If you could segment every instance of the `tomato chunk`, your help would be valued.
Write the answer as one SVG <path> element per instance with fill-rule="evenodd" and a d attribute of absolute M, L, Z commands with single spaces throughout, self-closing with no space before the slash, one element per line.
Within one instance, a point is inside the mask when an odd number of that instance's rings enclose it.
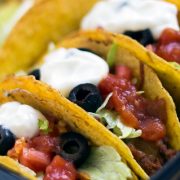
<path fill-rule="evenodd" d="M 117 89 L 116 88 L 113 92 L 112 100 L 114 105 L 115 110 L 120 114 L 123 119 L 121 120 L 124 120 L 124 123 L 132 127 L 137 128 L 138 128 L 139 124 L 139 122 L 137 118 L 135 117 L 133 113 L 132 114 L 133 109 L 129 109 L 134 107 L 127 106 L 125 108 L 125 106 L 127 103 L 127 99 L 123 97 L 119 90 Z"/>
<path fill-rule="evenodd" d="M 176 31 L 172 29 L 168 28 L 163 31 L 157 44 L 153 45 L 152 50 L 158 55 L 168 61 L 173 61 L 179 63 L 180 63 L 180 31 Z"/>
<path fill-rule="evenodd" d="M 76 171 L 74 167 L 71 163 L 64 160 L 64 159 L 57 155 L 58 156 L 55 156 L 50 165 L 46 168 L 46 172 L 45 175 L 44 180 L 75 180 L 77 176 L 76 173 Z"/>
<path fill-rule="evenodd" d="M 58 145 L 58 138 L 52 137 L 48 135 L 41 135 L 36 137 L 35 137 L 29 141 L 28 145 L 30 146 L 28 147 L 31 147 L 39 151 L 46 153 L 52 153 L 56 152 L 56 151 L 59 146 Z"/>
<path fill-rule="evenodd" d="M 33 148 L 24 148 L 19 158 L 20 163 L 27 167 L 28 167 L 36 172 L 38 172 L 45 171 L 46 167 L 50 164 L 51 160 L 51 156 L 50 155 L 43 152 L 38 151 Z"/>

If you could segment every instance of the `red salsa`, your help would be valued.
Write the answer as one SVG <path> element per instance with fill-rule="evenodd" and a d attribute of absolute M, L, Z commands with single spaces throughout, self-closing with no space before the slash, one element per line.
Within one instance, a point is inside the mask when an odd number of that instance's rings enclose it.
<path fill-rule="evenodd" d="M 146 98 L 137 91 L 136 87 L 132 84 L 131 79 L 132 79 L 130 70 L 128 67 L 120 66 L 115 68 L 116 70 L 116 75 L 109 74 L 107 77 L 100 82 L 99 87 L 101 93 L 104 98 L 110 93 L 113 92 L 113 94 L 108 104 L 109 108 L 113 109 L 120 114 L 124 123 L 134 128 L 142 130 L 142 138 L 146 140 L 155 141 L 162 139 L 166 133 L 164 122 L 166 119 L 166 112 L 165 103 L 163 99 L 150 100 Z M 124 69 L 123 73 L 119 73 L 118 70 Z"/>
<path fill-rule="evenodd" d="M 148 46 L 148 48 L 150 47 L 156 54 L 168 61 L 171 61 L 176 62 L 180 64 L 180 31 L 178 31 L 168 28 L 163 31 L 157 43 L 153 45 Z"/>
<path fill-rule="evenodd" d="M 8 155 L 8 156 L 18 160 L 21 164 L 29 168 L 38 173 L 39 172 L 45 172 L 45 175 L 44 180 L 60 180 L 58 179 L 67 180 L 75 180 L 76 178 L 76 170 L 71 162 L 68 162 L 58 155 L 55 156 L 56 152 L 59 148 L 58 143 L 58 138 L 50 136 L 51 135 L 40 135 L 36 137 L 35 137 L 30 140 L 25 141 L 25 139 L 24 138 L 20 139 L 17 140 L 13 149 L 9 150 Z"/>
<path fill-rule="evenodd" d="M 47 169 L 46 167 L 46 171 L 45 175 L 44 180 L 75 180 L 77 175 L 76 176 L 76 171 L 73 165 L 72 164 L 72 163 L 66 161 L 62 158 L 59 156 L 55 156 L 52 161 L 50 165 L 48 165 Z"/>

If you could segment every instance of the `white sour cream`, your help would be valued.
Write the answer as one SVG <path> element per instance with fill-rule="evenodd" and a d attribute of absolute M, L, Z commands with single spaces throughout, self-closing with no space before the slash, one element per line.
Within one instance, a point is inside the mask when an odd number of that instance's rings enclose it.
<path fill-rule="evenodd" d="M 0 125 L 4 126 L 4 127 L 9 129 L 17 138 L 25 137 L 26 138 L 31 138 L 35 136 L 39 131 L 38 123 L 38 119 L 46 120 L 44 116 L 38 111 L 32 107 L 31 106 L 22 104 L 14 101 L 15 102 L 9 102 L 1 105 L 0 108 Z"/>
<path fill-rule="evenodd" d="M 107 64 L 103 59 L 96 55 L 92 53 L 87 52 L 78 50 L 79 49 L 68 49 L 60 48 L 53 51 L 44 57 L 45 62 L 44 63 L 40 68 L 41 78 L 40 80 L 50 85 L 54 88 L 58 90 L 66 97 L 68 96 L 70 91 L 76 86 L 83 83 L 91 83 L 95 85 L 96 85 L 108 74 L 109 70 L 109 68 Z"/>
<path fill-rule="evenodd" d="M 172 28 L 176 30 L 180 30 L 179 29 L 177 18 L 177 8 L 172 4 L 159 0 L 104 0 L 96 4 L 90 12 L 86 15 L 82 21 L 81 25 L 82 29 L 91 29 L 102 28 L 108 31 L 116 33 L 123 33 L 128 30 L 133 31 L 143 30 L 149 28 L 152 33 L 154 38 L 157 39 L 165 28 Z"/>

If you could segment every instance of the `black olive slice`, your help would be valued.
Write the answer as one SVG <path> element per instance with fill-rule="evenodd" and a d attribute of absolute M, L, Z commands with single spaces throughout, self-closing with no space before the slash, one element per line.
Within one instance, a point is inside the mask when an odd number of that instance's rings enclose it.
<path fill-rule="evenodd" d="M 66 160 L 71 162 L 77 167 L 79 167 L 87 158 L 90 152 L 90 148 L 86 139 L 86 138 L 79 134 L 74 132 L 69 132 L 62 134 L 60 137 L 60 152 L 59 154 Z"/>
<path fill-rule="evenodd" d="M 81 107 L 85 110 L 89 112 L 96 112 L 96 110 L 100 107 L 103 102 L 99 91 L 95 85 L 88 83 L 84 84 L 81 84 L 77 86 L 73 89 L 71 91 L 68 98 L 69 98 L 69 100 L 75 103 Z"/>
<path fill-rule="evenodd" d="M 153 38 L 151 31 L 148 29 L 144 29 L 146 30 L 134 31 L 125 31 L 124 34 L 136 40 L 144 46 L 148 45 L 149 44 L 153 44 L 155 41 Z"/>
<path fill-rule="evenodd" d="M 33 75 L 34 76 L 36 80 L 40 80 L 40 70 L 38 69 L 36 69 L 34 70 L 27 75 Z"/>
<path fill-rule="evenodd" d="M 13 133 L 9 130 L 1 126 L 0 127 L 0 155 L 6 155 L 8 150 L 10 150 L 12 147 L 13 149 L 13 147 L 15 143 L 15 137 Z"/>

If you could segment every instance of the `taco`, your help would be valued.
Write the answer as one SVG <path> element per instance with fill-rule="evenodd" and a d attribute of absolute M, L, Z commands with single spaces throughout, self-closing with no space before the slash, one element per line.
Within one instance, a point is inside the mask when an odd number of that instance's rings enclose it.
<path fill-rule="evenodd" d="M 37 0 L 34 6 L 19 20 L 6 40 L 3 44 L 2 48 L 0 48 L 0 77 L 1 81 L 5 75 L 14 73 L 18 71 L 25 70 L 31 67 L 44 52 L 47 48 L 50 42 L 56 42 L 65 35 L 79 28 L 79 24 L 81 19 L 94 4 L 98 0 L 93 0 L 89 1 L 85 0 L 79 0 L 74 3 L 74 0 L 67 0 L 69 1 L 61 0 Z"/>
<path fill-rule="evenodd" d="M 117 142 L 121 141 L 126 143 L 127 147 L 132 152 L 123 151 L 124 155 L 128 154 L 132 157 L 130 161 L 134 161 L 132 154 L 137 162 L 142 168 L 140 174 L 137 164 L 131 167 L 141 178 L 147 178 L 146 173 L 152 175 L 159 169 L 172 157 L 180 150 L 179 141 L 180 143 L 180 124 L 176 112 L 174 103 L 171 97 L 163 87 L 156 74 L 146 65 L 139 61 L 142 55 L 147 57 L 148 51 L 140 56 L 134 52 L 129 50 L 129 46 L 124 46 L 123 40 L 128 45 L 132 42 L 131 47 L 133 50 L 133 41 L 121 35 L 116 35 L 100 31 L 90 31 L 88 32 L 80 32 L 71 36 L 65 40 L 60 42 L 59 47 L 53 50 L 43 57 L 41 64 L 33 70 L 30 74 L 35 76 L 39 80 L 43 81 L 59 91 L 70 100 L 88 112 L 94 119 L 90 121 L 102 123 L 112 134 L 116 135 L 119 140 L 114 140 Z M 91 131 L 97 131 L 100 129 L 96 128 Z M 153 54 L 151 55 L 158 59 L 159 58 Z M 82 118 L 85 117 L 82 113 Z M 104 104 L 102 101 L 104 98 Z"/>
<path fill-rule="evenodd" d="M 120 141 L 117 137 L 110 133 L 106 128 L 96 121 L 82 109 L 66 99 L 60 93 L 49 86 L 41 82 L 36 80 L 32 77 L 23 76 L 21 77 L 9 77 L 0 84 L 0 132 L 1 136 L 0 149 L 0 165 L 4 166 L 29 179 L 35 179 L 40 176 L 44 175 L 44 179 L 51 179 L 56 180 L 60 178 L 65 179 L 113 179 L 136 179 L 134 172 L 128 167 L 136 166 L 136 171 L 143 175 L 143 172 L 136 162 L 131 160 L 132 156 L 129 150 L 124 143 Z M 99 131 L 93 131 L 96 127 Z M 123 154 L 125 150 L 128 154 Z"/>
<path fill-rule="evenodd" d="M 83 19 L 81 23 L 81 28 L 84 30 L 90 30 L 99 28 L 115 33 L 122 33 L 135 39 L 143 45 L 145 46 L 167 61 L 170 62 L 175 62 L 180 64 L 180 44 L 179 46 L 180 38 L 180 31 L 178 22 L 179 18 L 178 13 L 180 9 L 180 3 L 178 0 L 170 1 L 164 1 L 148 0 L 144 1 L 138 0 L 108 0 L 106 1 L 101 1 L 95 4 L 95 5 L 87 14 Z M 152 13 L 156 11 L 158 13 Z"/>

